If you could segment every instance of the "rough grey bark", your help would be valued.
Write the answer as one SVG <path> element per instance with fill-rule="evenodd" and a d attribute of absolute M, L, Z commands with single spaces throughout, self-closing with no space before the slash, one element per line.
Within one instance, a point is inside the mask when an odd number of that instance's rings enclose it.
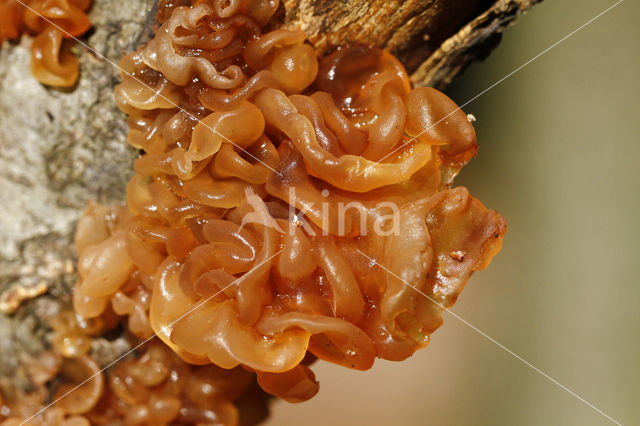
<path fill-rule="evenodd" d="M 29 380 L 27 369 L 21 367 L 47 347 L 48 323 L 70 301 L 69 293 L 75 281 L 72 239 L 74 224 L 89 200 L 108 203 L 122 201 L 135 152 L 126 145 L 126 117 L 115 108 L 112 95 L 113 89 L 119 78 L 117 68 L 82 46 L 78 46 L 82 76 L 74 90 L 62 91 L 45 88 L 29 74 L 30 38 L 24 37 L 16 45 L 5 42 L 0 51 L 0 312 L 0 390 L 9 391 L 14 385 L 28 390 Z M 143 35 L 154 0 L 95 0 L 89 17 L 96 31 L 87 40 L 91 47 L 114 63 Z M 95 340 L 94 349 L 104 364 L 127 348 L 123 339 L 112 342 Z M 39 295 L 24 303 L 19 301 Z"/>
<path fill-rule="evenodd" d="M 0 391 L 14 387 L 29 388 L 29 376 L 22 367 L 47 347 L 48 323 L 69 301 L 69 293 L 75 281 L 72 236 L 75 223 L 87 202 L 122 202 L 135 152 L 126 145 L 126 117 L 115 108 L 111 91 L 119 79 L 115 65 L 124 52 L 130 50 L 148 35 L 152 23 L 154 0 L 94 0 L 90 16 L 95 31 L 87 39 L 90 46 L 111 62 L 105 62 L 88 49 L 78 45 L 81 67 L 81 77 L 77 86 L 71 91 L 54 90 L 41 86 L 29 73 L 29 37 L 13 44 L 5 42 L 0 51 Z M 390 50 L 404 62 L 415 84 L 444 87 L 471 62 L 486 55 L 497 42 L 503 29 L 521 13 L 539 0 L 339 0 L 285 0 L 278 14 L 278 24 L 305 29 L 316 46 L 332 46 L 347 43 L 375 44 Z M 128 348 L 124 339 L 93 341 L 93 355 L 104 365 Z"/>

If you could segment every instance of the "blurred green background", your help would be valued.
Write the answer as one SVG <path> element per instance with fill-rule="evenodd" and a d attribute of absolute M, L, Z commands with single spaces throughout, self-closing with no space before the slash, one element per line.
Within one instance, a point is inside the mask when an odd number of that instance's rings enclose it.
<path fill-rule="evenodd" d="M 452 311 L 623 424 L 640 424 L 640 24 L 640 2 L 633 0 L 626 1 L 464 108 L 475 115 L 480 149 L 478 157 L 464 169 L 456 184 L 465 186 L 488 207 L 498 210 L 506 218 L 509 227 L 502 251 L 487 270 L 475 274 Z M 612 422 L 451 315 L 445 314 L 445 325 L 433 335 L 429 346 L 402 363 L 378 361 L 370 372 L 356 372 L 326 363 L 317 363 L 313 368 L 321 384 L 320 393 L 308 403 L 293 405 L 282 402 L 275 403 L 269 425 L 606 425 Z M 616 2 L 597 0 L 545 0 L 505 33 L 503 41 L 485 62 L 473 65 L 448 91 L 458 105 L 465 102 Z"/>

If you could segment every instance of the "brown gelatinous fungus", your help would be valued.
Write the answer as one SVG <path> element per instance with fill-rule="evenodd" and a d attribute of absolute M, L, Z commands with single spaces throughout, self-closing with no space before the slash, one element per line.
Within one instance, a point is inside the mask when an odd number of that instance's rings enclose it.
<path fill-rule="evenodd" d="M 130 144 L 144 152 L 135 162 L 135 175 L 127 186 L 127 206 L 89 205 L 79 222 L 75 241 L 79 256 L 79 279 L 74 290 L 75 326 L 59 329 L 53 339 L 66 362 L 90 364 L 83 336 L 110 330 L 120 321 L 132 343 L 155 335 L 159 338 L 106 373 L 98 402 L 98 385 L 79 390 L 78 409 L 59 404 L 39 416 L 80 416 L 94 424 L 158 424 L 239 423 L 242 407 L 264 404 L 264 394 L 256 399 L 256 382 L 264 391 L 294 403 L 307 400 L 318 392 L 318 383 L 308 365 L 317 358 L 359 370 L 370 369 L 376 358 L 403 360 L 425 345 L 442 322 L 442 311 L 453 305 L 472 273 L 485 267 L 499 250 L 506 227 L 504 219 L 469 195 L 464 187 L 451 188 L 455 175 L 477 152 L 475 132 L 469 119 L 449 97 L 431 88 L 412 88 L 403 65 L 386 51 L 362 45 L 341 46 L 319 58 L 302 31 L 280 29 L 262 32 L 279 5 L 275 0 L 165 1 L 158 2 L 159 29 L 152 41 L 122 58 L 122 83 L 115 88 L 115 102 L 128 116 Z"/>
<path fill-rule="evenodd" d="M 108 306 L 117 314 L 128 317 L 130 331 L 142 339 L 154 333 L 186 362 L 232 368 L 242 366 L 258 373 L 258 382 L 266 391 L 293 402 L 310 398 L 318 389 L 313 374 L 301 363 L 309 351 L 317 357 L 355 369 L 369 369 L 377 357 L 400 361 L 427 344 L 429 335 L 441 324 L 441 310 L 452 305 L 472 272 L 484 268 L 499 249 L 506 226 L 501 216 L 486 209 L 463 188 L 449 188 L 457 172 L 476 154 L 475 132 L 466 115 L 447 96 L 431 88 L 412 89 L 403 66 L 387 52 L 361 45 L 341 47 L 319 60 L 302 32 L 282 29 L 262 33 L 261 28 L 276 10 L 277 2 L 262 0 L 239 0 L 228 2 L 160 3 L 161 25 L 153 40 L 121 61 L 123 82 L 115 89 L 116 104 L 129 115 L 129 143 L 145 152 L 135 163 L 136 175 L 127 187 L 127 208 L 90 207 L 79 224 L 80 255 L 79 280 L 74 299 L 77 312 L 86 317 L 99 317 Z M 449 253 L 464 250 L 465 256 L 454 261 Z M 362 253 L 388 269 L 374 266 Z M 360 205 L 361 209 L 344 209 L 350 203 Z M 416 288 L 441 305 L 417 294 Z"/>
<path fill-rule="evenodd" d="M 132 425 L 206 424 L 237 425 L 242 415 L 248 419 L 244 424 L 255 424 L 263 419 L 266 412 L 266 398 L 263 392 L 256 393 L 254 374 L 241 368 L 227 370 L 211 365 L 200 367 L 188 365 L 173 353 L 170 348 L 160 342 L 150 342 L 140 353 L 121 362 L 105 375 L 91 358 L 87 356 L 61 358 L 55 353 L 45 354 L 42 360 L 48 367 L 39 376 L 45 379 L 35 382 L 40 385 L 37 390 L 9 401 L 0 401 L 3 405 L 0 420 L 1 426 L 17 426 L 28 420 L 28 425 L 47 426 Z M 43 383 L 50 380 L 55 391 L 49 399 L 56 402 L 48 407 L 47 387 Z"/>
<path fill-rule="evenodd" d="M 86 13 L 91 4 L 91 0 L 26 0 L 19 2 L 15 0 L 0 0 L 0 43 L 6 39 L 13 39 L 18 37 L 21 31 L 25 30 L 34 36 L 31 48 L 31 73 L 43 84 L 56 87 L 70 87 L 76 83 L 79 72 L 79 63 L 71 51 L 73 44 L 70 39 L 84 34 L 90 27 L 89 19 Z"/>
<path fill-rule="evenodd" d="M 104 379 L 99 366 L 90 357 L 84 356 L 74 358 L 67 358 L 63 361 L 61 369 L 57 377 L 60 382 L 57 390 L 54 395 L 54 400 L 57 400 L 56 405 L 69 414 L 74 415 L 87 413 L 96 405 L 102 393 L 104 384 Z"/>

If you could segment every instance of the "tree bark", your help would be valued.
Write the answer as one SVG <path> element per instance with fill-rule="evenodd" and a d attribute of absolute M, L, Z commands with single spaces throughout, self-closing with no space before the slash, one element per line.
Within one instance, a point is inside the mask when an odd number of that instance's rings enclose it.
<path fill-rule="evenodd" d="M 99 55 L 81 46 L 77 48 L 81 63 L 81 77 L 74 90 L 62 91 L 43 87 L 29 74 L 30 38 L 24 37 L 17 43 L 3 43 L 0 53 L 0 391 L 9 392 L 16 387 L 29 390 L 30 380 L 27 367 L 49 346 L 50 320 L 70 304 L 70 291 L 77 277 L 74 271 L 75 260 L 72 242 L 75 222 L 89 200 L 104 203 L 122 202 L 136 152 L 126 144 L 126 117 L 114 106 L 112 91 L 119 78 L 115 65 L 124 52 L 132 49 L 150 35 L 154 14 L 154 0 L 94 0 L 90 16 L 94 29 L 86 41 Z M 524 11 L 540 0 L 284 0 L 273 24 L 304 29 L 315 46 L 328 49 L 347 43 L 372 44 L 389 50 L 402 60 L 415 84 L 443 88 L 470 63 L 487 55 L 500 39 L 502 31 Z M 98 338 L 92 344 L 93 357 L 104 366 L 129 348 L 123 337 L 109 340 Z"/>
<path fill-rule="evenodd" d="M 443 89 L 467 66 L 475 60 L 484 58 L 498 44 L 503 30 L 522 13 L 540 0 L 372 0 L 368 1 L 330 0 L 285 0 L 275 23 L 289 27 L 300 28 L 307 33 L 311 42 L 318 47 L 331 47 L 351 43 L 372 44 L 390 51 L 403 62 L 415 85 L 429 86 Z"/>

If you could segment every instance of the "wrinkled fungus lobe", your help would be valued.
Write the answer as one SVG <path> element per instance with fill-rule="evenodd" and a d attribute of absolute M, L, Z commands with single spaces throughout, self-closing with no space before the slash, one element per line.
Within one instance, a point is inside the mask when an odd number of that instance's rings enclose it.
<path fill-rule="evenodd" d="M 284 29 L 262 32 L 279 5 L 275 0 L 160 1 L 158 13 L 159 28 L 151 42 L 121 59 L 122 83 L 115 88 L 115 101 L 128 116 L 130 144 L 142 151 L 127 189 L 127 206 L 89 205 L 79 222 L 76 237 L 79 279 L 73 297 L 76 319 L 53 336 L 60 353 L 82 366 L 78 371 L 92 372 L 86 335 L 98 334 L 122 321 L 130 335 L 142 340 L 157 334 L 159 340 L 111 369 L 101 383 L 81 387 L 83 401 L 56 405 L 59 415 L 80 416 L 97 424 L 237 424 L 243 399 L 255 381 L 266 392 L 294 403 L 312 398 L 319 386 L 309 366 L 317 358 L 359 370 L 369 369 L 377 358 L 401 361 L 428 344 L 429 337 L 442 323 L 442 311 L 453 305 L 472 272 L 485 268 L 499 250 L 506 227 L 503 217 L 483 206 L 462 187 L 451 188 L 453 178 L 477 151 L 475 132 L 466 115 L 446 96 L 433 88 L 412 88 L 403 66 L 388 52 L 361 45 L 337 47 L 318 55 L 299 30 Z M 78 374 L 65 374 L 67 384 L 78 380 Z"/>
<path fill-rule="evenodd" d="M 0 44 L 6 39 L 16 39 L 23 29 L 35 36 L 31 45 L 31 72 L 43 84 L 58 87 L 69 87 L 74 85 L 77 80 L 79 72 L 79 63 L 71 51 L 73 44 L 70 39 L 84 34 L 90 27 L 89 19 L 86 13 L 90 6 L 92 0 L 23 0 L 19 2 L 15 0 L 0 0 Z"/>
<path fill-rule="evenodd" d="M 401 361 L 423 346 L 441 323 L 442 310 L 452 305 L 472 272 L 484 268 L 499 249 L 506 228 L 503 219 L 471 196 L 465 188 L 450 188 L 454 176 L 476 152 L 475 132 L 466 115 L 448 97 L 432 88 L 411 88 L 404 67 L 387 52 L 363 46 L 343 46 L 319 59 L 301 31 L 283 29 L 261 32 L 278 5 L 272 0 L 203 1 L 185 7 L 163 2 L 160 29 L 147 45 L 121 59 L 123 82 L 115 89 L 116 104 L 129 115 L 129 142 L 144 152 L 135 164 L 136 174 L 127 187 L 127 207 L 90 207 L 80 221 L 77 236 L 80 277 L 74 296 L 75 310 L 85 318 L 99 317 L 109 305 L 117 315 L 128 316 L 129 329 L 142 339 L 155 334 L 187 363 L 253 370 L 265 391 L 292 401 L 306 400 L 318 390 L 314 376 L 302 362 L 308 352 L 321 359 L 364 371 L 371 367 L 376 357 Z M 389 202 L 396 206 L 395 232 L 388 231 Z M 350 201 L 363 206 L 359 209 L 343 209 Z M 464 251 L 463 258 L 450 253 Z"/>
<path fill-rule="evenodd" d="M 28 419 L 27 425 L 40 426 L 137 425 L 218 425 L 257 424 L 266 414 L 265 399 L 252 373 L 241 368 L 226 370 L 213 365 L 193 366 L 184 362 L 169 348 L 161 342 L 153 341 L 144 346 L 137 355 L 121 361 L 105 375 L 86 351 L 77 351 L 82 345 L 68 341 L 66 349 L 75 346 L 73 355 L 60 356 L 65 350 L 59 345 L 55 345 L 56 350 L 42 355 L 31 371 L 37 390 L 27 394 L 20 394 L 1 402 L 4 406 L 1 419 L 10 410 L 10 416 L 0 423 L 3 426 L 18 426 Z M 70 330 L 69 324 L 82 324 L 83 332 L 92 334 L 104 331 L 104 323 L 92 321 L 79 323 L 65 314 L 63 320 L 67 326 L 54 326 L 56 333 L 75 335 L 79 330 Z M 55 401 L 54 405 L 43 410 L 48 400 Z M 46 381 L 53 390 L 48 399 Z"/>

